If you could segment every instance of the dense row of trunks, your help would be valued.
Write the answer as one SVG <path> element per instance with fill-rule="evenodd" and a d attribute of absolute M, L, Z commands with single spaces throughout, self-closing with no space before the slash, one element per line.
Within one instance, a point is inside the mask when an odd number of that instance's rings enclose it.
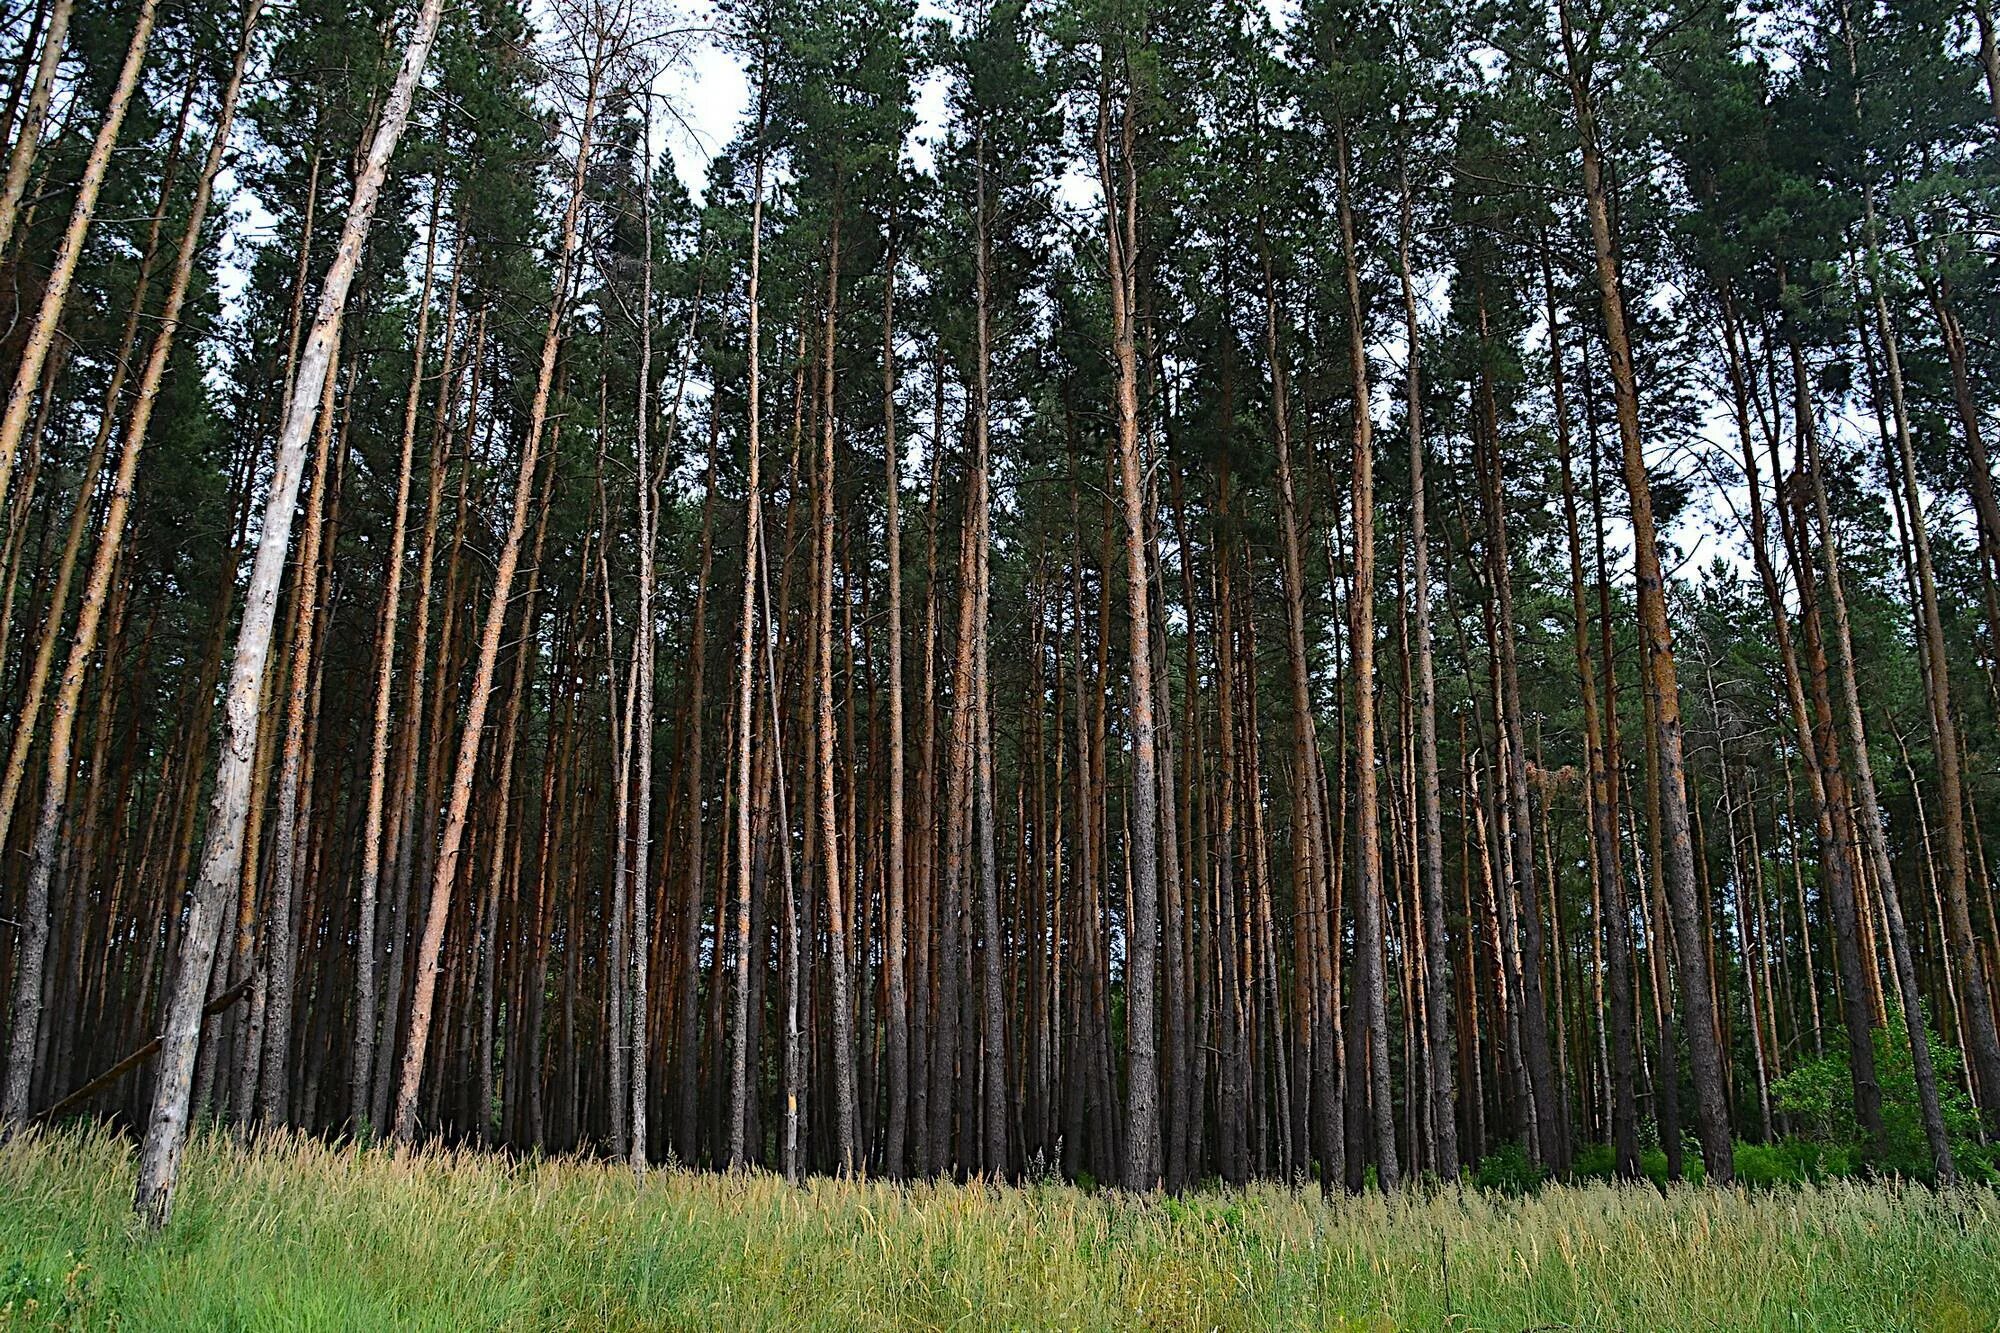
<path fill-rule="evenodd" d="M 1313 220 L 1160 177 L 1191 143 L 1249 160 L 1220 92 L 1187 127 L 1166 110 L 1189 34 L 1116 14 L 979 13 L 950 38 L 948 130 L 924 174 L 904 161 L 919 58 L 909 19 L 862 39 L 840 0 L 732 16 L 754 103 L 698 214 L 653 160 L 659 20 L 622 0 L 563 0 L 537 88 L 532 247 L 477 222 L 484 163 L 450 154 L 502 111 L 437 96 L 431 48 L 503 86 L 512 20 L 426 1 L 377 55 L 355 141 L 291 144 L 297 257 L 255 270 L 244 302 L 269 324 L 218 369 L 175 344 L 215 337 L 204 242 L 246 74 L 326 19 L 290 14 L 271 38 L 253 0 L 229 34 L 171 15 L 178 65 L 145 80 L 155 0 L 118 15 L 123 51 L 68 51 L 72 0 L 46 0 L 16 20 L 0 256 L 16 279 L 0 477 L 7 498 L 0 692 L 10 727 L 0 804 L 9 1032 L 3 1122 L 104 1114 L 143 1133 L 138 1207 L 163 1221 L 190 1123 L 274 1127 L 781 1171 L 1070 1177 L 1147 1189 L 1266 1177 L 1354 1189 L 1457 1174 L 1510 1145 L 1556 1175 L 1592 1144 L 1636 1177 L 1644 1144 L 1728 1181 L 1735 1141 L 1806 1132 L 1773 1086 L 1840 1050 L 1864 1156 L 1893 1160 L 1879 1051 L 1907 1051 L 1930 1174 L 1955 1174 L 1948 1104 L 2000 1118 L 1993 891 L 1983 845 L 2000 533 L 1984 441 L 1982 303 L 1934 268 L 1889 281 L 1872 182 L 1834 256 L 1680 269 L 1715 412 L 1692 436 L 1736 474 L 1713 488 L 1748 564 L 1683 579 L 1661 487 L 1662 319 L 1632 282 L 1631 141 L 1606 125 L 1607 80 L 1650 59 L 1603 43 L 1626 19 L 1559 0 L 1532 21 L 1545 53 L 1486 94 L 1540 90 L 1549 202 L 1409 119 L 1473 67 L 1389 92 L 1309 40 L 1341 16 L 1310 12 L 1268 89 L 1312 148 Z M 179 547 L 132 516 L 198 475 L 214 578 L 188 580 Z M 220 430 L 158 481 L 141 460 L 160 401 Z M 106 180 L 155 204 L 127 257 L 89 249 Z M 1844 8 L 1827 67 L 1853 77 L 1853 134 L 1864 132 L 1861 19 Z M 1829 263 L 1853 289 L 1850 328 L 1796 318 L 1797 281 L 1824 299 Z M 102 64 L 116 77 L 46 125 L 59 71 Z M 81 264 L 89 291 L 123 290 L 121 332 L 84 319 L 72 290 Z M 1064 215 L 1048 198 L 1060 150 L 1094 199 Z M 1478 225 L 1440 219 L 1476 195 L 1520 210 Z M 146 151 L 121 181 L 113 157 L 135 106 Z M 1899 671 L 1915 680 L 1913 718 L 1869 689 Z M 1225 8 L 1193 25 L 1240 38 L 1257 25 Z M 64 137 L 101 93 L 86 151 Z"/>

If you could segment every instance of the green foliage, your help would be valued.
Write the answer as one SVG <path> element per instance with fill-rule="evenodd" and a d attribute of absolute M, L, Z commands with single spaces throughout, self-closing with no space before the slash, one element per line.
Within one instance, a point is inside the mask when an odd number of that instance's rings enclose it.
<path fill-rule="evenodd" d="M 1844 1042 L 1829 1042 L 1826 1055 L 1802 1064 L 1772 1085 L 1774 1108 L 1792 1120 L 1801 1138 L 1827 1152 L 1830 1160 L 1843 1156 L 1856 1165 L 1868 1160 L 1867 1146 L 1854 1117 L 1851 1075 Z M 1935 1171 L 1924 1131 L 1909 1046 L 1900 1015 L 1892 1012 L 1889 1024 L 1873 1033 L 1888 1149 L 1883 1159 L 1867 1163 L 1875 1170 L 1920 1179 L 1930 1179 Z M 1995 1165 L 1991 1150 L 1979 1142 L 1978 1115 L 1959 1081 L 1959 1055 L 1926 1026 L 1926 1033 L 1937 1078 L 1944 1121 L 1957 1170 L 1969 1179 L 1995 1180 Z"/>
<path fill-rule="evenodd" d="M 1846 1148 L 1792 1137 L 1772 1144 L 1737 1143 L 1734 1152 L 1734 1163 L 1738 1181 L 1747 1185 L 1807 1184 L 1845 1178 L 1855 1173 L 1856 1160 Z"/>
<path fill-rule="evenodd" d="M 1578 1151 L 1572 1159 L 1571 1172 L 1573 1179 L 1611 1181 L 1616 1177 L 1615 1153 L 1609 1144 L 1594 1143 Z M 1643 1178 L 1658 1187 L 1665 1187 L 1670 1181 L 1668 1162 L 1663 1150 L 1654 1146 L 1642 1146 L 1639 1153 L 1640 1172 Z M 1685 1176 L 1689 1183 L 1699 1183 L 1705 1176 L 1698 1148 L 1691 1145 L 1683 1159 Z M 1741 1153 L 1745 1145 L 1738 1145 L 1738 1173 L 1743 1173 Z"/>
<path fill-rule="evenodd" d="M 1549 1173 L 1543 1167 L 1530 1161 L 1522 1145 L 1518 1143 L 1507 1143 L 1498 1150 L 1482 1159 L 1469 1173 L 1470 1183 L 1476 1188 L 1510 1196 L 1517 1196 L 1533 1192 L 1549 1181 Z"/>
<path fill-rule="evenodd" d="M 1802 1139 L 1786 1139 L 1768 1145 L 1737 1141 L 1732 1152 L 1737 1183 L 1749 1186 L 1762 1186 L 1819 1184 L 1850 1178 L 1855 1174 L 1854 1158 L 1844 1149 Z M 1608 1144 L 1592 1144 L 1578 1153 L 1573 1160 L 1573 1177 L 1578 1180 L 1612 1180 L 1615 1175 L 1614 1153 Z M 1640 1149 L 1641 1175 L 1655 1187 L 1666 1188 L 1670 1183 L 1664 1151 L 1650 1146 Z M 1691 1142 L 1684 1160 L 1688 1184 L 1700 1184 L 1706 1176 L 1698 1150 Z"/>

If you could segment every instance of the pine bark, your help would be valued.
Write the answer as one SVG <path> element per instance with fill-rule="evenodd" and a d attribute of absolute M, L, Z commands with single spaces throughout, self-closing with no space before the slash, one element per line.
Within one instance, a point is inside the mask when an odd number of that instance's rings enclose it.
<path fill-rule="evenodd" d="M 1444 885 L 1442 820 L 1437 733 L 1437 702 L 1431 618 L 1422 343 L 1412 265 L 1413 199 L 1406 166 L 1399 154 L 1398 274 L 1404 308 L 1407 349 L 1406 417 L 1409 434 L 1411 583 L 1418 722 L 1417 753 L 1418 860 L 1424 941 L 1425 1029 L 1433 1169 L 1439 1180 L 1456 1181 L 1459 1171 L 1455 1071 L 1453 991 Z M 1587 721 L 1594 703 L 1586 671 L 1584 683 Z"/>
<path fill-rule="evenodd" d="M 1400 1176 L 1387 1042 L 1387 1011 L 1382 904 L 1385 891 L 1380 843 L 1375 692 L 1375 537 L 1373 432 L 1365 322 L 1349 182 L 1350 152 L 1344 125 L 1336 125 L 1338 205 L 1345 273 L 1353 444 L 1351 495 L 1353 566 L 1350 600 L 1352 689 L 1354 694 L 1355 870 L 1354 891 L 1357 913 L 1355 997 L 1350 1022 L 1364 1032 L 1366 1075 L 1351 1057 L 1360 1049 L 1355 1038 L 1349 1038 L 1348 1103 L 1351 1134 L 1359 1129 L 1358 1107 L 1371 1108 L 1377 1181 L 1386 1193 L 1399 1188 Z"/>
<path fill-rule="evenodd" d="M 33 83 L 15 135 L 4 184 L 0 186 L 0 258 L 4 258 L 12 242 L 20 218 L 21 206 L 47 121 L 49 107 L 74 8 L 74 0 L 55 0 L 42 35 Z"/>
<path fill-rule="evenodd" d="M 399 1144 L 411 1144 L 417 1132 L 417 1099 L 425 1069 L 440 959 L 455 883 L 500 644 L 538 472 L 578 240 L 578 226 L 608 36 L 599 33 L 590 66 L 581 115 L 579 143 L 569 199 L 560 230 L 560 254 L 540 356 L 540 366 L 518 467 L 510 521 L 499 556 L 478 650 L 467 713 L 449 787 L 422 935 L 415 957 L 416 978 L 395 1101 L 392 1135 Z"/>
<path fill-rule="evenodd" d="M 1680 950 L 1679 977 L 1697 1105 L 1698 1131 L 1708 1178 L 1719 1185 L 1733 1180 L 1733 1151 L 1722 1054 L 1716 1028 L 1709 966 L 1698 909 L 1677 674 L 1644 447 L 1637 382 L 1628 334 L 1607 188 L 1604 181 L 1590 76 L 1572 26 L 1568 0 L 1557 0 L 1562 40 L 1582 157 L 1583 187 L 1591 231 L 1625 481 L 1634 527 L 1634 558 L 1645 673 L 1655 704 L 1655 724 L 1648 739 L 1658 756 L 1666 887 L 1674 934 Z"/>
<path fill-rule="evenodd" d="M 1630 907 L 1619 853 L 1617 799 L 1590 646 L 1589 614 L 1584 591 L 1581 537 L 1574 475 L 1562 336 L 1545 245 L 1542 252 L 1546 318 L 1550 332 L 1551 378 L 1560 464 L 1580 702 L 1584 723 L 1590 833 L 1594 872 L 1599 893 L 1604 971 L 1609 978 L 1610 1112 L 1615 1170 L 1621 1179 L 1636 1180 L 1640 1174 L 1634 1068 L 1636 1044 L 1630 945 Z"/>
<path fill-rule="evenodd" d="M 120 70 L 76 188 L 69 219 L 54 256 L 34 318 L 21 349 L 12 386 L 0 419 L 0 501 L 8 494 L 23 435 L 36 404 L 43 370 L 66 310 L 69 294 L 95 214 L 97 202 L 125 119 L 132 105 L 157 15 L 157 0 L 141 0 Z M 9 187 L 0 196 L 0 228 L 11 227 L 14 215 L 4 204 L 11 192 L 13 167 L 10 163 Z"/>
<path fill-rule="evenodd" d="M 885 1171 L 892 1181 L 904 1178 L 907 1167 L 910 1105 L 908 993 L 905 964 L 908 907 L 906 886 L 905 769 L 899 451 L 896 429 L 896 359 L 894 309 L 897 255 L 892 243 L 886 253 L 882 346 L 883 371 L 882 390 L 885 467 L 885 539 L 887 602 L 888 703 L 885 896 L 886 936 L 883 946 L 887 1005 L 884 1040 L 887 1083 L 887 1116 L 884 1151 Z"/>
<path fill-rule="evenodd" d="M 1116 118 L 1117 148 L 1113 150 L 1112 72 L 1107 68 L 1099 96 L 1096 139 L 1100 181 L 1104 193 L 1115 382 L 1114 415 L 1126 570 L 1133 763 L 1129 865 L 1133 900 L 1126 954 L 1127 1091 L 1123 1185 L 1144 1193 L 1160 1186 L 1159 1077 L 1156 1051 L 1155 975 L 1158 943 L 1157 819 L 1158 785 L 1152 676 L 1149 545 L 1140 455 L 1135 311 L 1138 292 L 1138 193 L 1135 108 L 1128 83 Z"/>

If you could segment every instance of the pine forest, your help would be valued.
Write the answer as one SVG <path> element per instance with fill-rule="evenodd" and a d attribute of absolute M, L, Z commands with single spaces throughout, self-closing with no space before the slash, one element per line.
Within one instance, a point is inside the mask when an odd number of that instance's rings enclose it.
<path fill-rule="evenodd" d="M 0 1154 L 98 1153 L 154 1228 L 232 1140 L 741 1173 L 799 1181 L 1064 1183 L 1142 1200 L 1272 1188 L 1318 1199 L 1572 1181 L 1897 1182 L 1992 1217 L 2000 1154 L 2000 496 L 2000 40 L 1989 0 L 734 0 L 680 12 L 649 0 L 6 0 L 0 27 L 0 988 Z M 721 68 L 742 93 L 724 117 L 702 107 Z"/>

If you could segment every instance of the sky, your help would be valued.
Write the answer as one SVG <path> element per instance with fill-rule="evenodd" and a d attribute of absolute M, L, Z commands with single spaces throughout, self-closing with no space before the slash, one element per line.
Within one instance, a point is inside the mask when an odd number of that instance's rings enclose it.
<path fill-rule="evenodd" d="M 671 153 L 678 175 L 691 192 L 701 192 L 709 160 L 722 149 L 751 109 L 752 88 L 744 62 L 713 39 L 696 41 L 687 60 L 663 71 L 655 90 L 672 110 L 675 123 L 661 128 L 664 149 Z M 713 23 L 712 5 L 703 2 L 694 18 L 697 24 Z"/>
<path fill-rule="evenodd" d="M 654 89 L 672 109 L 674 124 L 662 127 L 657 149 L 670 153 L 683 184 L 697 196 L 702 192 L 710 159 L 723 148 L 752 111 L 754 91 L 746 63 L 712 36 L 694 42 L 685 60 L 663 71 Z M 929 169 L 932 145 L 942 136 L 946 109 L 944 80 L 935 75 L 919 86 L 916 100 L 917 124 L 907 150 L 918 169 Z M 711 0 L 694 0 L 687 14 L 690 26 L 713 28 L 716 16 Z M 917 11 L 920 18 L 946 17 L 946 12 L 932 0 L 918 0 Z"/>

